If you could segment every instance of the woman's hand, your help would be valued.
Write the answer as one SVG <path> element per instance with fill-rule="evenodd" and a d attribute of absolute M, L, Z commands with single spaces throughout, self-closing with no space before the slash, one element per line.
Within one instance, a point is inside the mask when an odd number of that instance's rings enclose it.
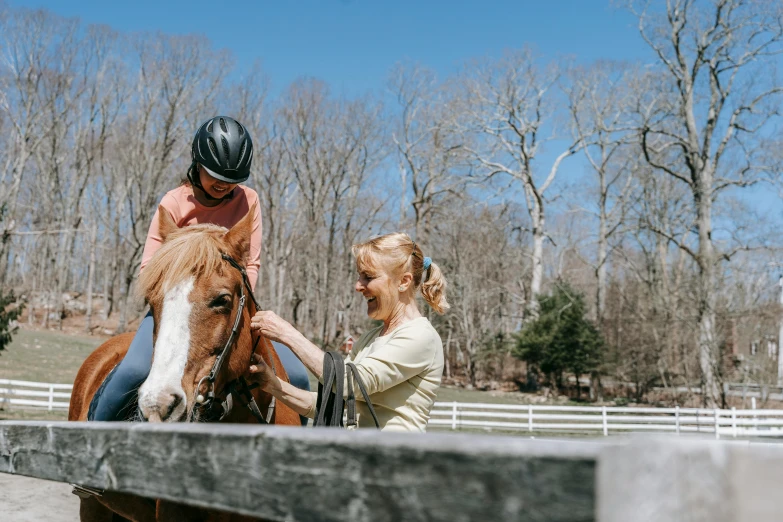
<path fill-rule="evenodd" d="M 271 340 L 287 344 L 285 340 L 291 333 L 296 331 L 292 325 L 280 317 L 275 313 L 271 311 L 258 311 L 251 319 L 251 329 L 257 330 L 266 337 Z"/>
<path fill-rule="evenodd" d="M 260 355 L 254 353 L 251 358 L 251 364 L 249 368 L 250 377 L 249 379 L 251 382 L 258 383 L 263 391 L 274 395 L 281 388 L 279 379 L 275 374 L 271 367 L 264 362 Z"/>

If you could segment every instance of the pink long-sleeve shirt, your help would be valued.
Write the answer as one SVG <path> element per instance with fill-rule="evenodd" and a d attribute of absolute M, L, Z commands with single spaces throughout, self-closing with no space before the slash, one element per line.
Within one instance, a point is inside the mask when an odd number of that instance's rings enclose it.
<path fill-rule="evenodd" d="M 208 223 L 219 225 L 230 229 L 244 217 L 252 206 L 255 205 L 249 255 L 245 260 L 246 270 L 251 287 L 255 288 L 260 266 L 260 259 L 262 240 L 262 227 L 260 207 L 258 194 L 254 190 L 242 185 L 236 187 L 232 198 L 224 201 L 213 207 L 207 207 L 198 202 L 190 185 L 182 185 L 168 192 L 161 201 L 160 205 L 167 210 L 180 228 L 188 225 Z M 151 223 L 145 244 L 140 270 L 143 270 L 153 255 L 162 244 L 158 223 L 158 211 L 156 211 Z"/>

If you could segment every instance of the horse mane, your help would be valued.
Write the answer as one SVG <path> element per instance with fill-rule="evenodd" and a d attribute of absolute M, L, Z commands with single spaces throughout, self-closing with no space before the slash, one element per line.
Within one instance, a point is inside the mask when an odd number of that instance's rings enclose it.
<path fill-rule="evenodd" d="M 190 276 L 199 277 L 206 273 L 221 273 L 225 265 L 221 254 L 226 251 L 226 244 L 223 239 L 227 231 L 224 227 L 211 224 L 198 224 L 185 227 L 170 233 L 139 276 L 139 293 L 149 302 L 161 302 L 166 292 Z"/>

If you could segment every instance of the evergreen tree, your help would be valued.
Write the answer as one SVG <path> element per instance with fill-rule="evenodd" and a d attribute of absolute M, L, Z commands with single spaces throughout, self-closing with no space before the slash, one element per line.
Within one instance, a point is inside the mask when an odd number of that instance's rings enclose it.
<path fill-rule="evenodd" d="M 557 282 L 552 295 L 540 297 L 540 314 L 538 318 L 526 325 L 518 335 L 514 355 L 523 360 L 532 368 L 541 372 L 561 390 L 565 373 L 572 373 L 578 379 L 598 368 L 602 360 L 605 344 L 596 327 L 585 317 L 586 309 L 584 297 L 564 282 Z"/>
<path fill-rule="evenodd" d="M 12 341 L 12 334 L 16 332 L 16 327 L 12 328 L 11 326 L 14 321 L 19 318 L 23 309 L 23 304 L 13 307 L 9 306 L 16 302 L 16 298 L 12 290 L 6 295 L 0 288 L 0 351 L 4 350 L 7 345 Z"/>

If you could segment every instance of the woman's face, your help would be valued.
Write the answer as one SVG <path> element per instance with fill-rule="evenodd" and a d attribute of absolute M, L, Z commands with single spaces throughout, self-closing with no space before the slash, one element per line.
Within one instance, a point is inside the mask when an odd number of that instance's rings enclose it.
<path fill-rule="evenodd" d="M 385 271 L 380 271 L 376 274 L 370 274 L 360 271 L 358 279 L 355 286 L 355 290 L 363 295 L 366 301 L 367 307 L 367 315 L 372 319 L 384 321 L 390 317 L 395 307 L 399 301 L 398 283 L 395 283 Z"/>
<path fill-rule="evenodd" d="M 232 191 L 238 184 L 231 184 L 217 179 L 209 175 L 204 168 L 205 167 L 199 165 L 199 180 L 205 192 L 213 198 L 221 198 Z"/>

